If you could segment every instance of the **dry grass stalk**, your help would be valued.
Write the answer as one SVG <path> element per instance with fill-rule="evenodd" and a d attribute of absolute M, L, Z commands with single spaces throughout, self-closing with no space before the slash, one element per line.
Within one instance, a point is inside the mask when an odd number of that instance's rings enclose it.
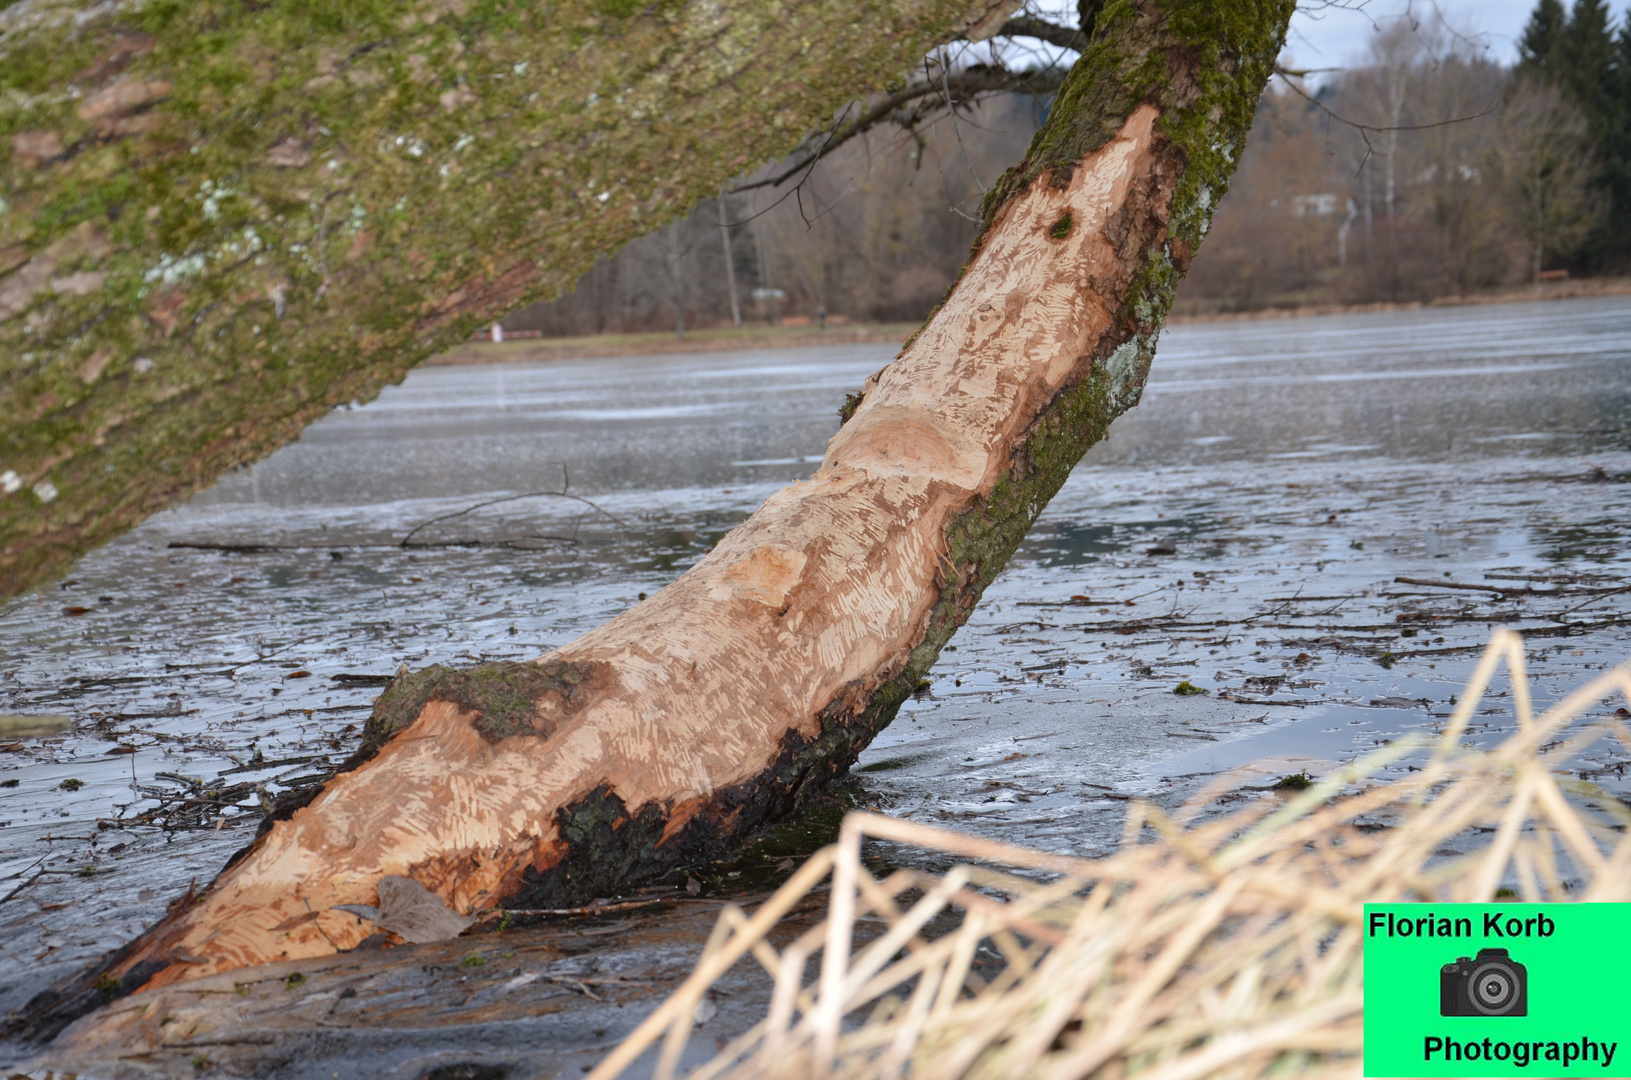
<path fill-rule="evenodd" d="M 693 976 L 593 1072 L 589 1080 L 612 1080 L 658 1039 L 665 1040 L 655 1076 L 669 1080 L 689 1040 L 696 1008 L 712 983 L 750 952 L 776 981 L 767 1016 L 690 1075 L 696 1080 L 718 1077 L 971 1078 L 1191 1080 L 1200 1077 L 1248 1078 L 1289 1071 L 1358 1078 L 1362 1043 L 1361 913 L 1365 901 L 1488 901 L 1509 880 L 1522 900 L 1631 900 L 1631 815 L 1620 801 L 1588 784 L 1560 779 L 1554 768 L 1586 743 L 1609 734 L 1631 749 L 1631 727 L 1612 717 L 1585 726 L 1573 724 L 1616 691 L 1631 702 L 1631 665 L 1622 665 L 1577 690 L 1538 718 L 1531 711 L 1520 637 L 1497 630 L 1441 738 L 1400 742 L 1334 773 L 1282 805 L 1271 799 L 1202 823 L 1191 820 L 1228 784 L 1223 780 L 1173 818 L 1148 804 L 1132 803 L 1122 852 L 1093 862 L 1011 846 L 874 814 L 850 813 L 835 844 L 812 857 L 754 916 L 727 907 Z M 1030 873 L 1034 878 L 963 864 L 942 875 L 903 869 L 878 882 L 860 860 L 867 836 Z M 1492 752 L 1468 750 L 1461 737 L 1501 661 L 1507 664 L 1518 729 Z M 828 918 L 777 953 L 766 939 L 775 924 L 832 872 Z M 1436 853 L 1475 826 L 1496 830 L 1487 847 L 1451 858 Z M 1403 780 L 1373 780 L 1381 766 L 1431 747 L 1425 766 Z M 949 908 L 962 912 L 958 928 L 930 938 L 923 929 Z M 861 919 L 888 927 L 871 941 L 856 937 Z M 819 951 L 822 965 L 814 985 L 805 985 L 806 962 Z"/>

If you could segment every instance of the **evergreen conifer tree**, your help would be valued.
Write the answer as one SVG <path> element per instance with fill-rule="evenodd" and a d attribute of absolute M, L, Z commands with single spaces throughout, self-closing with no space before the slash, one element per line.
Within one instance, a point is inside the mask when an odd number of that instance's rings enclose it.
<path fill-rule="evenodd" d="M 1624 269 L 1631 256 L 1631 12 L 1615 33 L 1608 0 L 1576 0 L 1567 13 L 1560 0 L 1539 0 L 1519 43 L 1518 73 L 1550 81 L 1585 114 L 1598 158 L 1599 183 L 1609 202 L 1608 223 L 1582 251 L 1582 257 L 1596 269 Z"/>
<path fill-rule="evenodd" d="M 1520 60 L 1520 70 L 1538 73 L 1549 71 L 1553 52 L 1561 29 L 1567 21 L 1566 13 L 1560 0 L 1539 0 L 1519 42 Z"/>
<path fill-rule="evenodd" d="M 1627 10 L 1616 36 L 1614 54 L 1606 90 L 1608 124 L 1600 144 L 1604 180 L 1610 200 L 1610 213 L 1607 239 L 1610 246 L 1610 268 L 1625 272 L 1631 264 L 1631 10 Z"/>
<path fill-rule="evenodd" d="M 1600 143 L 1603 124 L 1608 118 L 1607 84 L 1611 79 L 1616 49 L 1606 0 L 1576 0 L 1569 18 L 1558 34 L 1554 48 L 1554 72 L 1565 94 L 1584 110 Z"/>

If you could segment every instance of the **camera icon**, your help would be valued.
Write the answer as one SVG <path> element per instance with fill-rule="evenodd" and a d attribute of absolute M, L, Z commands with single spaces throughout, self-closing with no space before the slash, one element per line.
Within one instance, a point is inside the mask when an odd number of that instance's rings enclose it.
<path fill-rule="evenodd" d="M 1527 1015 L 1527 972 L 1525 966 L 1511 959 L 1506 948 L 1480 949 L 1476 958 L 1459 957 L 1455 962 L 1443 965 L 1440 975 L 1440 1016 L 1522 1017 Z"/>

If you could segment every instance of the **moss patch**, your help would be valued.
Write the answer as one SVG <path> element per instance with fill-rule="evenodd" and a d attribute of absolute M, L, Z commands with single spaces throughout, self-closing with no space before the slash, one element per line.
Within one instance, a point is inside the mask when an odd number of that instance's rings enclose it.
<path fill-rule="evenodd" d="M 841 426 L 850 420 L 863 401 L 865 396 L 864 392 L 846 393 L 845 400 L 838 410 Z"/>
<path fill-rule="evenodd" d="M 462 711 L 475 713 L 474 726 L 489 742 L 517 735 L 549 735 L 554 728 L 543 725 L 536 716 L 538 704 L 546 695 L 555 694 L 567 705 L 579 703 L 588 690 L 594 673 L 589 668 L 554 659 L 544 664 L 501 661 L 458 670 L 438 665 L 395 679 L 377 701 L 365 729 L 358 753 L 372 757 L 389 738 L 416 719 L 430 700 L 452 702 Z M 348 769 L 362 762 L 347 762 Z"/>
<path fill-rule="evenodd" d="M 372 759 L 391 738 L 412 723 L 431 700 L 449 701 L 462 711 L 476 714 L 471 723 L 490 742 L 514 736 L 548 736 L 554 728 L 538 720 L 538 703 L 548 695 L 555 694 L 567 713 L 581 706 L 593 690 L 595 672 L 588 667 L 555 660 L 542 664 L 501 661 L 465 669 L 454 669 L 439 665 L 393 679 L 375 703 L 358 748 L 323 781 L 284 792 L 275 799 L 256 832 L 259 839 L 278 821 L 286 820 L 313 801 L 335 777 L 351 771 Z M 236 852 L 226 866 L 232 866 L 251 850 L 253 843 Z"/>
<path fill-rule="evenodd" d="M 0 376 L 0 472 L 15 471 L 21 486 L 0 496 L 0 598 L 61 573 L 73 557 L 293 439 L 304 425 L 339 404 L 371 398 L 417 363 L 519 305 L 560 295 L 594 262 L 792 147 L 847 100 L 881 88 L 958 30 L 968 0 L 813 0 L 799 5 L 606 0 L 429 0 L 413 4 L 150 0 L 79 20 L 85 6 L 44 0 L 30 19 L 0 25 Z"/>

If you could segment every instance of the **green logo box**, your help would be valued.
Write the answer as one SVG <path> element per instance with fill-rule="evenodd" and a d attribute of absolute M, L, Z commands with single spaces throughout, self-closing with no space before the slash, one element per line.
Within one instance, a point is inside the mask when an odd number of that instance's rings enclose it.
<path fill-rule="evenodd" d="M 1631 996 L 1625 991 L 1631 968 L 1631 903 L 1581 903 L 1405 904 L 1364 905 L 1364 1076 L 1369 1077 L 1631 1077 Z"/>

